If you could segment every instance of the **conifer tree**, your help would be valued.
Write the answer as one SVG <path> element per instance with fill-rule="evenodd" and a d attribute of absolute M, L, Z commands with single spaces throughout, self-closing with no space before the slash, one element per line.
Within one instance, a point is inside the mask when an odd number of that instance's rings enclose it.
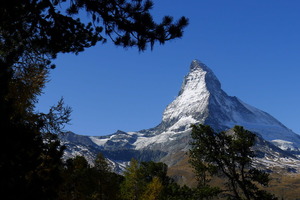
<path fill-rule="evenodd" d="M 107 161 L 103 155 L 102 153 L 98 153 L 96 157 L 94 165 L 95 165 L 94 168 L 99 171 L 102 172 L 110 172 L 110 170 L 111 170 L 109 165 Z"/>
<path fill-rule="evenodd" d="M 155 23 L 150 12 L 154 4 L 149 0 L 106 0 L 102 1 L 86 0 L 76 0 L 72 1 L 60 0 L 11 0 L 9 1 L 0 1 L 0 124 L 2 143 L 0 147 L 0 187 L 6 199 L 55 199 L 59 182 L 59 171 L 63 149 L 59 142 L 56 134 L 63 132 L 63 124 L 69 122 L 70 108 L 63 106 L 61 101 L 47 113 L 41 113 L 35 112 L 35 106 L 46 82 L 49 71 L 56 67 L 51 62 L 60 53 L 78 53 L 100 42 L 106 42 L 109 37 L 115 45 L 123 47 L 135 47 L 142 51 L 149 45 L 152 49 L 155 43 L 164 44 L 166 41 L 181 37 L 183 32 L 183 28 L 188 24 L 188 20 L 183 17 L 176 22 L 169 16 L 164 17 L 161 23 Z M 77 17 L 80 12 L 87 12 L 91 17 L 90 21 L 86 23 Z M 65 5 L 67 10 L 61 10 Z"/>
<path fill-rule="evenodd" d="M 120 194 L 119 199 L 130 200 L 134 199 L 139 200 L 151 200 L 149 199 L 158 200 L 194 200 L 195 195 L 194 194 L 195 191 L 190 188 L 186 186 L 181 187 L 171 178 L 167 176 L 167 170 L 168 168 L 166 164 L 159 162 L 157 163 L 152 161 L 139 163 L 134 159 L 132 159 L 129 166 L 126 169 L 124 173 L 124 180 L 121 184 Z"/>
<path fill-rule="evenodd" d="M 103 156 L 99 154 L 96 159 L 93 165 L 90 165 L 87 161 L 83 156 L 76 156 L 75 158 L 71 158 L 66 161 L 64 169 L 62 172 L 63 176 L 63 183 L 59 191 L 59 199 L 63 200 L 67 199 L 86 200 L 94 200 L 98 199 L 105 200 L 117 200 L 119 193 L 120 185 L 122 181 L 122 176 L 112 172 L 107 168 L 99 167 L 98 163 L 100 158 L 103 165 L 108 166 Z"/>
<path fill-rule="evenodd" d="M 67 159 L 65 168 L 63 172 L 63 179 L 64 177 L 63 183 L 64 183 L 61 187 L 59 195 L 59 199 L 69 199 L 86 200 L 90 199 L 92 195 L 94 192 L 95 183 L 93 178 L 95 174 L 92 174 L 91 167 L 83 156 L 76 156 L 74 159 Z"/>
<path fill-rule="evenodd" d="M 18 199 L 22 198 L 31 199 L 52 199 L 56 197 L 57 192 L 60 180 L 60 169 L 62 165 L 61 159 L 64 147 L 61 146 L 55 133 L 61 133 L 64 123 L 67 123 L 69 119 L 70 109 L 63 106 L 63 101 L 61 101 L 50 109 L 49 113 L 46 114 L 34 113 L 34 106 L 37 97 L 41 92 L 46 81 L 47 71 L 40 67 L 37 60 L 27 61 L 26 67 L 16 67 L 9 73 L 11 77 L 1 77 L 10 79 L 6 84 L 6 88 L 0 88 L 0 123 L 3 145 L 0 145 L 0 187 L 2 188 L 3 194 L 8 199 Z M 0 82 L 5 83 L 2 78 Z M 5 148 L 10 145 L 9 150 Z"/>
<path fill-rule="evenodd" d="M 262 171 L 255 168 L 251 165 L 254 154 L 251 148 L 254 144 L 256 135 L 239 126 L 235 126 L 232 133 L 221 132 L 219 133 L 214 132 L 209 126 L 205 126 L 200 124 L 201 125 L 192 125 L 192 147 L 190 151 L 190 161 L 195 170 L 196 175 L 198 179 L 199 196 L 205 197 L 205 198 L 217 195 L 221 192 L 221 188 L 214 188 L 209 185 L 211 177 L 215 176 L 226 177 L 226 183 L 225 185 L 226 189 L 222 191 L 223 195 L 227 196 L 227 199 L 236 199 L 240 200 L 245 199 L 249 200 L 254 199 L 278 199 L 271 194 L 259 188 L 258 185 L 267 186 L 269 181 L 269 175 Z M 200 193 L 204 190 L 215 191 L 206 197 L 207 193 Z"/>
<path fill-rule="evenodd" d="M 141 197 L 141 200 L 158 200 L 162 198 L 160 198 L 162 193 L 163 187 L 162 183 L 158 177 L 153 177 L 152 181 L 151 182 L 147 184 L 146 188 Z"/>
<path fill-rule="evenodd" d="M 110 167 L 108 162 L 105 158 L 101 153 L 99 153 L 96 158 L 94 164 L 95 165 L 91 168 L 95 171 L 94 175 L 95 176 L 90 178 L 95 179 L 96 179 L 94 184 L 96 185 L 95 197 L 97 196 L 99 200 L 100 199 L 104 199 L 111 200 L 118 199 L 118 197 L 120 189 L 120 185 L 123 179 L 123 177 L 122 176 L 111 171 L 111 167 Z"/>
<path fill-rule="evenodd" d="M 124 180 L 122 184 L 121 185 L 121 189 L 120 194 L 121 194 L 120 198 L 126 200 L 139 200 L 145 189 L 145 186 L 146 184 L 142 177 L 142 173 L 141 173 L 138 161 L 134 159 L 133 158 L 130 162 L 130 164 L 126 169 L 124 173 Z"/>

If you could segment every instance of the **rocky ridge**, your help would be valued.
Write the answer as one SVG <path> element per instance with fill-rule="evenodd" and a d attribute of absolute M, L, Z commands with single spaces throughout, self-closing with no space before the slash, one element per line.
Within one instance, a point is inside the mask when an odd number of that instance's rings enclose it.
<path fill-rule="evenodd" d="M 229 96 L 221 89 L 221 85 L 219 81 L 212 71 L 204 64 L 197 60 L 193 60 L 190 66 L 190 71 L 185 77 L 178 95 L 176 99 L 168 105 L 163 113 L 162 122 L 157 126 L 153 128 L 136 132 L 129 132 L 117 131 L 116 133 L 106 136 L 82 136 L 72 133 L 68 133 L 61 137 L 62 142 L 68 147 L 65 156 L 70 157 L 78 154 L 85 155 L 91 161 L 97 152 L 102 152 L 113 164 L 116 170 L 122 170 L 122 167 L 133 157 L 140 160 L 145 160 L 164 161 L 170 166 L 175 165 L 180 161 L 180 157 L 173 157 L 180 152 L 187 152 L 189 148 L 190 134 L 190 124 L 199 123 L 210 125 L 217 131 L 221 131 L 228 130 L 235 125 L 243 126 L 247 129 L 257 134 L 259 139 L 255 148 L 257 153 L 256 164 L 269 169 L 276 167 L 297 172 L 300 168 L 300 162 L 298 158 L 300 143 L 300 136 L 293 132 L 273 117 L 267 113 L 245 103 L 236 97 Z"/>

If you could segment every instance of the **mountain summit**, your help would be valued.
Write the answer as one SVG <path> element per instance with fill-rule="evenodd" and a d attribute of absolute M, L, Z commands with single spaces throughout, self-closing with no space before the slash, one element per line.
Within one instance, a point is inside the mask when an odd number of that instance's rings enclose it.
<path fill-rule="evenodd" d="M 92 157 L 96 152 L 100 152 L 120 166 L 120 163 L 129 161 L 133 157 L 142 160 L 146 160 L 163 161 L 170 165 L 178 162 L 172 157 L 179 152 L 186 152 L 189 147 L 191 124 L 199 123 L 209 125 L 216 131 L 226 131 L 236 125 L 239 125 L 257 134 L 262 142 L 260 144 L 270 144 L 266 149 L 276 149 L 270 146 L 270 145 L 293 154 L 299 154 L 300 144 L 300 136 L 293 132 L 269 114 L 243 102 L 236 97 L 228 96 L 222 89 L 219 81 L 211 69 L 201 62 L 197 60 L 193 60 L 190 66 L 190 71 L 185 77 L 178 95 L 174 101 L 169 104 L 163 113 L 162 122 L 157 126 L 153 128 L 134 132 L 129 132 L 117 131 L 116 133 L 106 136 L 92 137 L 70 134 L 61 139 L 68 146 L 67 155 L 76 155 L 76 152 Z M 278 155 L 283 153 L 278 151 L 272 155 Z M 267 150 L 270 152 L 274 150 Z"/>
<path fill-rule="evenodd" d="M 205 119 L 208 117 L 209 111 L 208 109 L 210 97 L 213 93 L 217 93 L 221 91 L 221 85 L 220 83 L 212 71 L 204 64 L 197 60 L 193 60 L 190 66 L 190 70 L 189 74 L 185 77 L 179 93 L 176 99 L 172 103 L 168 105 L 163 114 L 162 123 L 169 124 L 169 126 L 173 125 L 182 126 L 188 125 L 192 123 L 204 123 Z"/>
<path fill-rule="evenodd" d="M 231 128 L 235 125 L 240 125 L 251 131 L 258 133 L 265 139 L 270 141 L 275 140 L 284 140 L 292 143 L 296 147 L 300 147 L 300 136 L 294 133 L 273 117 L 267 113 L 249 105 L 243 102 L 236 97 L 228 96 L 221 88 L 221 84 L 210 68 L 198 60 L 193 60 L 190 66 L 190 72 L 185 77 L 178 96 L 172 103 L 168 105 L 163 114 L 162 124 L 169 130 L 184 129 L 189 127 L 191 123 L 197 123 L 208 124 L 218 131 L 226 130 Z"/>

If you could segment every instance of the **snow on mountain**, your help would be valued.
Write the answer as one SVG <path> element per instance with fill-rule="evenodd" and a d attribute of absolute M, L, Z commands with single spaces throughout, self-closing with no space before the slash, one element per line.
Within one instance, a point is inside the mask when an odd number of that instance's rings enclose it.
<path fill-rule="evenodd" d="M 211 79 L 217 82 L 217 80 L 211 71 L 203 64 L 196 61 L 193 61 L 190 68 L 190 72 L 185 78 L 178 96 L 172 103 L 168 105 L 163 114 L 163 123 L 169 123 L 173 124 L 179 121 L 183 118 L 188 118 L 193 122 L 197 121 L 200 122 L 207 117 L 207 109 L 209 101 L 210 92 L 208 88 L 207 76 L 210 75 Z M 189 120 L 185 120 L 186 123 L 181 124 L 184 125 L 189 124 Z"/>
<path fill-rule="evenodd" d="M 128 132 L 118 131 L 112 135 L 96 137 L 97 136 L 88 137 L 71 135 L 64 138 L 63 141 L 76 151 L 82 150 L 86 151 L 83 146 L 87 146 L 91 149 L 89 155 L 95 152 L 100 151 L 113 162 L 120 163 L 129 161 L 131 157 L 135 157 L 141 160 L 154 160 L 158 161 L 163 160 L 173 164 L 177 162 L 174 160 L 170 160 L 173 154 L 179 151 L 187 151 L 189 147 L 191 124 L 200 123 L 209 125 L 217 131 L 222 131 L 227 130 L 236 125 L 244 126 L 244 128 L 254 132 L 263 138 L 279 148 L 268 154 L 269 158 L 274 157 L 272 165 L 277 164 L 279 158 L 275 152 L 279 149 L 299 152 L 300 144 L 300 136 L 293 132 L 269 114 L 245 103 L 236 97 L 228 96 L 221 88 L 221 84 L 211 69 L 201 62 L 197 60 L 193 60 L 191 64 L 189 73 L 185 76 L 179 93 L 175 100 L 169 104 L 163 112 L 162 121 L 159 125 L 153 128 L 136 132 Z M 284 157 L 289 157 L 290 154 L 279 153 Z M 265 158 L 265 163 L 272 163 Z M 297 160 L 296 156 L 291 158 L 291 160 Z M 266 147 L 265 152 L 270 151 Z M 70 156 L 72 150 L 68 150 Z M 264 159 L 264 156 L 257 159 Z M 277 161 L 274 161 L 275 157 Z"/>
<path fill-rule="evenodd" d="M 279 148 L 283 150 L 294 151 L 299 151 L 299 148 L 292 142 L 287 141 L 278 139 L 276 140 L 272 140 L 271 142 L 275 145 L 279 147 Z"/>
<path fill-rule="evenodd" d="M 110 138 L 100 138 L 92 136 L 90 137 L 89 137 L 92 141 L 93 142 L 97 145 L 99 146 L 103 146 L 107 141 L 109 141 Z"/>
<path fill-rule="evenodd" d="M 189 74 L 185 78 L 178 96 L 172 103 L 168 105 L 163 114 L 163 118 L 162 123 L 170 125 L 167 128 L 174 130 L 174 125 L 177 129 L 183 127 L 187 128 L 192 123 L 201 123 L 211 125 L 216 130 L 225 130 L 231 128 L 235 125 L 240 125 L 251 131 L 259 133 L 265 139 L 269 141 L 280 139 L 292 143 L 295 147 L 300 147 L 300 136 L 294 133 L 273 117 L 267 113 L 245 103 L 235 97 L 228 96 L 221 88 L 221 84 L 220 83 L 212 71 L 204 64 L 197 60 L 193 60 L 191 65 Z"/>

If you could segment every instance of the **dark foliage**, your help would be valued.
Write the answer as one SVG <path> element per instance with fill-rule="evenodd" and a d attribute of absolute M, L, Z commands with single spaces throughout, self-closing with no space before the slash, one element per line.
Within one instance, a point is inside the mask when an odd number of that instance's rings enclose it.
<path fill-rule="evenodd" d="M 130 199 L 143 200 L 194 200 L 195 194 L 194 190 L 186 186 L 182 187 L 175 183 L 173 179 L 167 176 L 167 170 L 168 168 L 166 164 L 160 162 L 158 163 L 151 161 L 138 163 L 136 160 L 132 159 L 129 166 L 126 169 L 124 173 L 124 180 L 121 185 L 120 195 L 119 198 L 126 200 Z"/>
<path fill-rule="evenodd" d="M 27 55 L 26 59 L 30 58 L 31 54 L 37 53 L 55 58 L 57 53 L 62 52 L 62 53 L 71 52 L 77 53 L 83 51 L 85 48 L 93 46 L 98 42 L 105 42 L 108 36 L 117 46 L 128 47 L 138 47 L 139 50 L 145 50 L 148 43 L 152 47 L 157 42 L 163 44 L 169 40 L 181 37 L 183 32 L 183 28 L 188 25 L 188 20 L 184 17 L 180 18 L 177 22 L 173 23 L 173 18 L 169 16 L 165 16 L 160 24 L 154 22 L 153 18 L 150 12 L 153 6 L 152 0 L 134 0 L 130 1 L 126 0 L 103 0 L 99 1 L 91 0 L 78 0 L 65 2 L 67 0 L 12 0 L 10 1 L 1 1 L 0 6 L 0 19 L 1 23 L 0 36 L 0 49 L 2 57 L 2 61 L 9 65 L 15 64 L 19 60 L 21 56 Z M 80 18 L 76 18 L 80 12 L 87 12 L 91 17 L 90 22 L 84 23 Z M 66 11 L 62 10 L 62 6 L 67 6 Z"/>
<path fill-rule="evenodd" d="M 6 199 L 53 199 L 57 197 L 57 191 L 61 181 L 60 172 L 62 165 L 61 159 L 64 148 L 60 143 L 56 135 L 49 133 L 41 134 L 41 127 L 39 123 L 30 123 L 27 119 L 25 124 L 21 118 L 14 118 L 14 122 L 9 120 L 0 122 L 1 128 L 3 131 L 0 148 L 0 185 L 2 193 Z M 34 118 L 31 115 L 31 119 L 41 120 L 38 117 Z"/>
<path fill-rule="evenodd" d="M 274 196 L 259 188 L 258 185 L 267 186 L 269 181 L 269 175 L 261 170 L 252 167 L 251 165 L 254 154 L 251 148 L 254 144 L 256 135 L 239 126 L 235 126 L 232 133 L 230 132 L 215 133 L 209 126 L 205 126 L 200 124 L 201 125 L 193 125 L 192 134 L 193 142 L 191 143 L 192 147 L 190 151 L 190 161 L 195 170 L 198 180 L 198 187 L 200 191 L 203 189 L 204 193 L 199 192 L 199 195 L 204 198 L 216 196 L 221 193 L 227 197 L 227 199 L 277 199 Z M 225 185 L 226 189 L 222 190 L 209 185 L 210 180 L 214 176 L 226 177 L 227 181 Z"/>
<path fill-rule="evenodd" d="M 70 108 L 63 106 L 63 101 L 59 101 L 58 105 L 51 108 L 48 114 L 33 111 L 46 83 L 49 70 L 56 67 L 51 62 L 60 53 L 78 53 L 89 47 L 93 46 L 98 42 L 105 42 L 107 37 L 112 39 L 116 45 L 124 47 L 136 47 L 140 50 L 145 50 L 148 44 L 152 47 L 157 42 L 162 44 L 168 40 L 181 37 L 184 28 L 187 24 L 187 19 L 183 17 L 173 24 L 171 17 L 165 17 L 162 23 L 158 24 L 154 22 L 150 13 L 152 2 L 139 0 L 126 1 L 118 0 L 73 0 L 69 1 L 63 0 L 11 0 L 7 1 L 0 1 L 0 122 L 1 134 L 0 157 L 0 184 L 2 195 L 7 199 L 56 199 L 61 181 L 62 157 L 64 147 L 60 145 L 56 135 L 63 132 L 64 124 L 69 122 Z M 91 15 L 90 22 L 85 23 L 76 15 L 80 12 L 85 12 Z M 66 11 L 61 9 L 67 5 Z"/>
<path fill-rule="evenodd" d="M 67 159 L 65 167 L 63 171 L 63 183 L 59 192 L 59 199 L 65 200 L 65 199 L 88 200 L 100 199 L 105 200 L 112 200 L 116 199 L 119 191 L 119 186 L 123 179 L 123 177 L 110 171 L 108 167 L 108 164 L 104 158 L 100 153 L 95 161 L 94 166 L 89 165 L 84 157 L 78 156 L 73 159 Z"/>

